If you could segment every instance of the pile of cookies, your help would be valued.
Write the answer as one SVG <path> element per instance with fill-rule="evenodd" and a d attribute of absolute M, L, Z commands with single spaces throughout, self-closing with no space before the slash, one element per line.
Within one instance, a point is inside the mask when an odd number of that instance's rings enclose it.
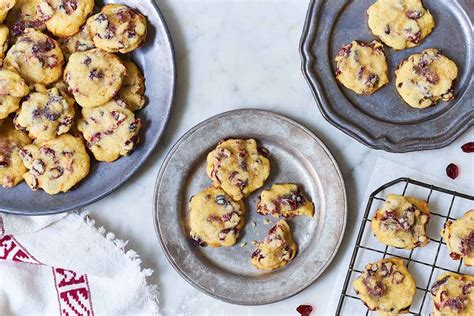
<path fill-rule="evenodd" d="M 408 312 L 416 292 L 415 280 L 401 258 L 387 258 L 368 265 L 353 283 L 354 289 L 362 301 L 370 310 L 377 311 L 381 314 L 391 314 L 395 315 Z M 413 197 L 389 194 L 382 208 L 377 210 L 371 221 L 371 228 L 377 240 L 388 246 L 410 250 L 418 247 L 422 247 L 429 243 L 429 239 L 426 234 L 426 226 L 430 217 L 430 213 L 427 202 Z M 433 297 L 435 315 L 474 315 L 474 276 L 447 272 L 438 277 L 430 289 Z M 465 266 L 472 266 L 474 262 L 474 210 L 470 210 L 462 217 L 454 221 L 448 220 L 442 229 L 441 235 L 451 253 L 450 257 L 455 260 L 463 259 Z"/>
<path fill-rule="evenodd" d="M 270 174 L 270 163 L 267 150 L 259 146 L 254 139 L 228 139 L 220 142 L 215 149 L 207 155 L 207 174 L 212 181 L 214 185 L 191 197 L 189 204 L 190 217 L 189 215 L 190 236 L 197 245 L 201 246 L 222 247 L 233 246 L 237 241 L 240 232 L 245 226 L 245 207 L 243 200 L 256 190 L 262 187 Z M 256 243 L 256 248 L 251 257 L 251 263 L 260 270 L 273 270 L 284 266 L 295 257 L 298 248 L 292 236 L 290 226 L 283 218 L 273 227 L 269 230 L 268 235 L 263 241 Z M 262 215 L 287 218 L 300 215 L 314 216 L 314 204 L 306 198 L 296 184 L 275 184 L 268 190 L 262 191 L 257 207 L 257 212 Z"/>
<path fill-rule="evenodd" d="M 400 63 L 395 71 L 396 79 L 396 89 L 405 102 L 413 108 L 424 108 L 434 105 L 440 100 L 448 101 L 454 98 L 454 85 L 458 72 L 456 64 L 445 56 L 436 48 L 430 48 L 412 55 Z M 379 0 L 367 9 L 369 28 L 383 43 L 397 50 L 418 46 L 420 42 L 430 34 L 435 25 L 433 17 L 423 6 L 421 0 Z M 377 40 L 367 43 L 355 40 L 349 44 L 342 47 L 335 58 L 336 66 L 335 78 L 349 89 L 361 95 L 371 95 L 389 82 L 387 64 L 382 43 Z"/>
<path fill-rule="evenodd" d="M 88 175 L 90 167 L 89 151 L 98 161 L 111 162 L 130 153 L 138 143 L 141 120 L 133 113 L 145 106 L 145 78 L 134 62 L 125 60 L 125 55 L 118 56 L 114 53 L 126 54 L 140 47 L 144 42 L 147 32 L 147 18 L 136 10 L 121 4 L 109 4 L 93 15 L 94 0 L 7 0 L 0 3 L 0 24 L 0 41 L 0 140 L 0 185 L 7 188 L 14 187 L 24 179 L 32 190 L 42 189 L 50 195 L 68 191 Z"/>

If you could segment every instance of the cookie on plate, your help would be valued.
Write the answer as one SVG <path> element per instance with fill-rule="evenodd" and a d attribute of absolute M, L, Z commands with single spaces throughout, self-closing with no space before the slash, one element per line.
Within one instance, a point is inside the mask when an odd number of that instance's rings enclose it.
<path fill-rule="evenodd" d="M 474 209 L 465 213 L 464 216 L 454 221 L 449 220 L 445 224 L 441 232 L 441 234 L 450 252 L 450 257 L 456 260 L 463 259 L 465 266 L 474 266 Z"/>
<path fill-rule="evenodd" d="M 280 220 L 276 225 L 269 230 L 268 235 L 262 242 L 257 243 L 256 248 L 251 257 L 251 263 L 257 268 L 261 270 L 273 270 L 285 266 L 295 257 L 298 247 L 292 237 L 291 231 L 289 226 L 285 220 Z"/>
<path fill-rule="evenodd" d="M 113 100 L 104 105 L 93 108 L 82 108 L 82 117 L 78 122 L 77 127 L 82 132 L 88 148 L 90 149 L 98 161 L 112 162 L 122 156 L 126 156 L 133 150 L 140 140 L 139 135 L 139 131 L 141 127 L 141 120 L 135 117 L 134 113 L 129 110 L 125 102 L 121 100 Z"/>
<path fill-rule="evenodd" d="M 240 139 L 229 139 L 220 142 L 215 149 L 208 154 L 207 159 L 207 174 L 212 180 L 215 187 L 220 187 L 231 196 L 234 200 L 239 201 L 257 189 L 263 186 L 264 182 L 268 177 L 270 173 L 270 164 L 269 160 L 266 156 L 266 151 L 262 148 L 258 147 L 256 141 L 253 139 L 244 140 Z"/>
<path fill-rule="evenodd" d="M 379 0 L 367 9 L 368 19 L 368 24 L 370 29 L 374 35 L 379 37 L 385 44 L 397 50 L 401 50 L 407 48 L 417 46 L 426 37 L 430 34 L 435 25 L 435 21 L 429 11 L 424 8 L 421 0 Z"/>
<path fill-rule="evenodd" d="M 432 286 L 431 291 L 434 307 L 434 316 L 451 315 L 474 315 L 474 276 L 470 275 L 464 275 L 448 272 L 446 272 L 440 276 Z"/>
<path fill-rule="evenodd" d="M 67 133 L 70 129 L 74 121 L 75 112 L 74 107 L 74 103 L 69 103 L 67 99 L 63 96 L 57 88 L 52 88 L 48 90 L 44 87 L 43 88 L 29 94 L 22 103 L 21 107 L 15 118 L 15 126 L 19 129 L 28 131 L 30 137 L 34 139 L 45 140 L 49 140 L 54 138 L 59 135 Z"/>
<path fill-rule="evenodd" d="M 34 144 L 23 147 L 19 152 L 24 164 L 29 170 L 24 176 L 25 181 L 34 192 L 40 188 L 49 194 L 53 195 L 62 192 L 66 192 L 86 177 L 89 172 L 90 164 L 90 160 L 82 140 L 69 134 L 64 134 L 51 140 L 43 141 L 36 141 Z"/>
<path fill-rule="evenodd" d="M 454 83 L 458 73 L 458 69 L 455 63 L 443 55 L 435 48 L 425 49 L 422 53 L 412 55 L 407 59 L 402 61 L 395 72 L 396 76 L 396 88 L 403 100 L 412 107 L 417 108 L 425 108 L 435 104 L 440 99 L 447 101 L 454 98 Z"/>
<path fill-rule="evenodd" d="M 130 61 L 124 61 L 123 63 L 126 68 L 126 72 L 121 89 L 119 93 L 120 98 L 124 100 L 127 104 L 128 108 L 132 111 L 136 111 L 142 109 L 145 103 L 145 99 L 144 95 L 145 91 L 145 79 L 139 68 L 136 65 L 136 64 Z"/>
<path fill-rule="evenodd" d="M 76 0 L 72 1 L 56 0 L 41 0 L 47 7 L 50 17 L 45 22 L 47 29 L 54 35 L 60 37 L 66 37 L 71 36 L 79 32 L 80 27 L 85 23 L 88 17 L 92 12 L 94 5 L 94 0 Z"/>
<path fill-rule="evenodd" d="M 48 36 L 38 31 L 28 29 L 19 37 L 14 45 L 10 48 L 4 61 L 6 66 L 15 68 L 18 72 L 28 83 L 33 84 L 38 83 L 47 85 L 56 81 L 62 76 L 62 68 L 64 61 L 63 54 L 56 41 Z"/>
<path fill-rule="evenodd" d="M 202 246 L 208 245 L 212 247 L 231 246 L 235 244 L 238 238 L 240 230 L 244 227 L 244 220 L 245 208 L 242 201 L 236 202 L 221 189 L 210 187 L 193 196 L 190 200 L 189 206 L 190 214 L 190 236 L 196 243 Z"/>
<path fill-rule="evenodd" d="M 275 217 L 281 216 L 287 218 L 298 215 L 304 215 L 312 217 L 314 214 L 314 206 L 312 202 L 306 199 L 296 184 L 273 184 L 271 189 L 262 191 L 257 207 L 257 213 L 264 215 L 271 215 Z"/>
<path fill-rule="evenodd" d="M 416 290 L 416 286 L 414 278 L 405 266 L 403 260 L 398 258 L 388 258 L 366 265 L 364 270 L 353 283 L 354 289 L 361 300 L 371 311 L 377 311 L 381 315 L 395 315 L 407 313 L 412 303 Z"/>
<path fill-rule="evenodd" d="M 3 22 L 6 18 L 9 11 L 15 6 L 16 2 L 16 0 L 2 0 L 0 3 L 0 23 L 4 23 Z"/>
<path fill-rule="evenodd" d="M 29 87 L 25 82 L 16 72 L 9 70 L 0 68 L 0 119 L 4 119 L 11 113 L 15 112 L 19 107 L 21 98 L 25 96 L 29 93 Z"/>
<path fill-rule="evenodd" d="M 15 129 L 11 120 L 7 119 L 0 126 L 0 185 L 7 188 L 15 186 L 23 180 L 23 175 L 27 170 L 20 157 L 19 152 L 23 146 L 31 144 L 31 141 L 26 133 Z"/>
<path fill-rule="evenodd" d="M 68 60 L 71 55 L 76 52 L 83 52 L 95 48 L 95 45 L 90 34 L 88 25 L 86 23 L 80 30 L 79 32 L 69 37 L 61 38 L 58 41 L 59 44 L 63 52 L 65 59 Z"/>
<path fill-rule="evenodd" d="M 382 208 L 377 210 L 372 219 L 371 226 L 376 238 L 382 243 L 386 245 L 404 249 L 411 249 L 423 246 L 427 244 L 429 240 L 426 234 L 426 225 L 430 217 L 430 214 L 427 202 L 410 196 L 401 196 L 389 193 Z"/>
<path fill-rule="evenodd" d="M 69 86 L 69 90 L 74 96 L 78 104 L 85 108 L 100 106 L 110 101 L 119 91 L 126 73 L 126 69 L 119 58 L 113 54 L 105 52 L 99 49 L 93 49 L 86 51 L 73 53 L 70 57 L 64 72 L 64 81 Z"/>
<path fill-rule="evenodd" d="M 147 21 L 146 17 L 136 10 L 120 4 L 108 4 L 102 8 L 101 12 L 89 18 L 87 22 L 90 28 L 96 47 L 109 52 L 114 52 L 127 53 L 132 51 L 139 47 L 143 42 L 146 36 L 147 30 Z"/>
<path fill-rule="evenodd" d="M 340 82 L 347 88 L 361 95 L 370 95 L 389 82 L 388 75 L 388 68 L 385 56 L 383 50 L 383 45 L 375 40 L 367 44 L 360 41 L 353 41 L 349 44 L 342 47 L 335 58 L 336 64 L 336 79 Z"/>
<path fill-rule="evenodd" d="M 6 25 L 0 24 L 0 66 L 4 65 L 3 64 L 3 60 L 5 56 L 5 54 L 8 48 L 9 29 L 8 28 Z"/>

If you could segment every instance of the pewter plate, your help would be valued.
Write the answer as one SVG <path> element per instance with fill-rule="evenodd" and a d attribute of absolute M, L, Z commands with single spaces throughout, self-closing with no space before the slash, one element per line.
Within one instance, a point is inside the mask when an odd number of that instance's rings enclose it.
<path fill-rule="evenodd" d="M 130 156 L 121 158 L 113 163 L 98 163 L 91 157 L 91 168 L 89 176 L 79 183 L 77 187 L 66 193 L 51 196 L 40 190 L 33 192 L 24 182 L 12 189 L 7 189 L 0 187 L 0 210 L 4 212 L 25 215 L 44 215 L 64 212 L 84 206 L 103 198 L 128 180 L 144 162 L 154 149 L 165 129 L 170 113 L 175 87 L 176 73 L 172 41 L 165 22 L 155 2 L 151 0 L 142 1 L 136 0 L 122 0 L 118 1 L 96 1 L 97 6 L 101 6 L 105 3 L 119 2 L 138 9 L 148 17 L 148 32 L 146 41 L 142 47 L 132 53 L 131 58 L 140 68 L 144 73 L 146 80 L 146 106 L 135 114 L 142 119 L 143 126 L 140 132 L 141 142 Z"/>
<path fill-rule="evenodd" d="M 155 190 L 154 215 L 156 231 L 168 260 L 184 279 L 203 292 L 226 302 L 245 305 L 257 305 L 270 303 L 287 298 L 301 291 L 315 281 L 332 260 L 343 237 L 347 210 L 345 189 L 342 176 L 335 160 L 321 141 L 305 127 L 283 116 L 270 112 L 258 110 L 237 110 L 218 115 L 205 121 L 188 131 L 172 148 L 162 166 L 157 179 Z M 254 138 L 270 152 L 271 173 L 263 188 L 253 193 L 245 202 L 247 211 L 246 224 L 236 245 L 229 247 L 215 248 L 195 246 L 189 238 L 188 215 L 187 205 L 191 196 L 211 185 L 211 181 L 206 174 L 206 157 L 221 139 L 232 138 Z M 285 267 L 271 272 L 262 272 L 252 266 L 249 260 L 254 249 L 252 240 L 262 241 L 277 219 L 256 214 L 256 201 L 262 189 L 268 189 L 273 183 L 297 182 L 316 205 L 315 218 L 301 216 L 288 220 L 299 248 L 296 258 Z M 270 219 L 273 224 L 264 224 L 263 219 Z M 242 248 L 240 243 L 247 243 Z"/>
<path fill-rule="evenodd" d="M 360 96 L 338 84 L 334 76 L 335 68 L 334 58 L 340 47 L 354 40 L 370 41 L 375 38 L 368 29 L 366 9 L 376 0 L 312 0 L 309 7 L 300 45 L 300 51 L 302 58 L 302 70 L 312 90 L 322 114 L 330 123 L 367 146 L 392 152 L 403 152 L 441 148 L 448 145 L 474 124 L 473 51 L 473 41 L 472 26 L 474 14 L 474 0 L 423 0 L 424 5 L 434 16 L 436 28 L 418 47 L 397 51 L 385 46 L 385 53 L 389 67 L 389 83 L 371 96 Z M 394 72 L 398 64 L 410 55 L 432 47 L 441 49 L 445 55 L 456 62 L 459 70 L 458 81 L 455 87 L 456 98 L 448 102 L 440 102 L 436 105 L 425 109 L 415 109 L 408 106 L 401 98 L 396 90 Z"/>

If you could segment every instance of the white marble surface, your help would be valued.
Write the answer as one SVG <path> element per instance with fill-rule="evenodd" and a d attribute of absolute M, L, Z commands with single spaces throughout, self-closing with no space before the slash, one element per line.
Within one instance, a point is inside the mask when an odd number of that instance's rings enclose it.
<path fill-rule="evenodd" d="M 99 224 L 116 233 L 118 237 L 130 240 L 129 246 L 141 254 L 145 266 L 155 270 L 155 274 L 149 281 L 158 283 L 161 289 L 161 309 L 164 315 L 296 315 L 295 307 L 306 302 L 315 306 L 318 315 L 332 314 L 335 306 L 326 306 L 337 276 L 347 268 L 348 262 L 342 260 L 343 254 L 349 251 L 347 244 L 354 238 L 356 228 L 349 224 L 341 249 L 330 267 L 314 284 L 298 295 L 279 303 L 257 307 L 232 306 L 207 297 L 186 283 L 168 263 L 155 236 L 152 215 L 152 201 L 155 178 L 164 156 L 174 142 L 191 127 L 209 117 L 227 110 L 252 107 L 276 111 L 300 122 L 309 128 L 324 141 L 337 160 L 344 176 L 348 193 L 349 223 L 355 219 L 377 157 L 383 157 L 444 179 L 445 166 L 452 161 L 461 167 L 461 176 L 452 183 L 469 188 L 471 192 L 474 188 L 474 155 L 463 154 L 459 148 L 463 143 L 474 140 L 474 129 L 470 130 L 449 147 L 439 150 L 405 154 L 391 154 L 369 149 L 341 132 L 325 121 L 319 112 L 301 72 L 298 46 L 308 1 L 246 0 L 197 1 L 191 0 L 163 0 L 158 2 L 170 28 L 175 45 L 178 70 L 178 87 L 172 117 L 164 138 L 150 159 L 131 180 L 107 198 L 87 207 Z"/>

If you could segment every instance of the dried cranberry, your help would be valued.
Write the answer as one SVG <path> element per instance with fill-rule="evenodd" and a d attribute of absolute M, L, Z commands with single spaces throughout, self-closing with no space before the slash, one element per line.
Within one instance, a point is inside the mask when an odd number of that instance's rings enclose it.
<path fill-rule="evenodd" d="M 50 170 L 50 179 L 52 180 L 57 179 L 63 175 L 64 171 L 64 169 L 63 168 L 58 166 L 59 167 L 55 167 Z"/>
<path fill-rule="evenodd" d="M 89 79 L 93 80 L 93 79 L 97 78 L 98 79 L 103 79 L 104 77 L 104 76 L 103 72 L 100 71 L 96 69 L 92 69 L 94 70 L 90 71 L 89 75 Z"/>
<path fill-rule="evenodd" d="M 357 76 L 358 80 L 361 80 L 362 78 L 365 67 L 363 66 L 361 66 L 358 71 Z"/>
<path fill-rule="evenodd" d="M 463 309 L 464 309 L 464 303 L 461 297 L 455 297 L 457 298 L 452 298 L 448 299 L 444 302 L 443 303 L 444 306 L 453 308 L 454 309 L 459 311 Z"/>
<path fill-rule="evenodd" d="M 343 46 L 339 51 L 337 55 L 340 56 L 347 58 L 349 55 L 351 51 L 352 45 L 353 44 L 350 44 Z"/>
<path fill-rule="evenodd" d="M 474 142 L 469 142 L 461 146 L 462 151 L 466 153 L 470 153 L 474 152 Z"/>
<path fill-rule="evenodd" d="M 192 236 L 191 238 L 194 244 L 197 246 L 205 247 L 206 245 L 206 243 L 200 239 L 200 238 L 196 236 Z"/>
<path fill-rule="evenodd" d="M 447 276 L 437 281 L 432 285 L 431 289 L 431 293 L 434 295 L 436 295 L 436 293 L 441 285 L 447 282 L 449 278 L 449 276 Z"/>
<path fill-rule="evenodd" d="M 421 36 L 421 34 L 422 33 L 418 32 L 417 33 L 413 35 L 409 35 L 408 38 L 412 43 L 417 44 L 420 42 Z"/>
<path fill-rule="evenodd" d="M 454 252 L 452 252 L 448 255 L 454 260 L 458 260 L 461 259 L 461 256 L 458 254 Z"/>
<path fill-rule="evenodd" d="M 105 21 L 107 20 L 107 16 L 105 14 L 101 13 L 97 15 L 95 19 L 95 20 L 100 22 Z"/>
<path fill-rule="evenodd" d="M 459 174 L 459 170 L 458 166 L 452 163 L 451 163 L 447 166 L 446 171 L 447 176 L 453 179 L 455 179 L 457 178 Z"/>
<path fill-rule="evenodd" d="M 90 57 L 86 57 L 83 62 L 85 65 L 89 65 L 91 63 L 92 59 Z"/>
<path fill-rule="evenodd" d="M 422 15 L 422 13 L 420 11 L 416 10 L 407 10 L 406 12 L 406 16 L 410 19 L 411 19 L 415 20 L 420 18 Z"/>
<path fill-rule="evenodd" d="M 313 307 L 310 305 L 301 305 L 297 307 L 296 310 L 302 316 L 309 316 L 313 310 Z"/>
<path fill-rule="evenodd" d="M 67 15 L 71 15 L 72 14 L 78 9 L 77 0 L 62 0 L 62 2 L 59 7 L 59 9 L 63 10 Z"/>
<path fill-rule="evenodd" d="M 384 33 L 388 35 L 389 33 L 390 35 L 391 31 L 390 25 L 387 24 L 384 29 Z"/>
<path fill-rule="evenodd" d="M 365 85 L 369 87 L 373 87 L 376 86 L 379 80 L 377 75 L 373 74 L 370 74 L 365 83 Z"/>
<path fill-rule="evenodd" d="M 43 54 L 48 52 L 54 49 L 55 47 L 55 46 L 51 39 L 47 38 L 44 42 L 39 41 L 41 42 L 35 43 L 32 47 L 32 53 L 35 54 L 41 53 Z"/>

